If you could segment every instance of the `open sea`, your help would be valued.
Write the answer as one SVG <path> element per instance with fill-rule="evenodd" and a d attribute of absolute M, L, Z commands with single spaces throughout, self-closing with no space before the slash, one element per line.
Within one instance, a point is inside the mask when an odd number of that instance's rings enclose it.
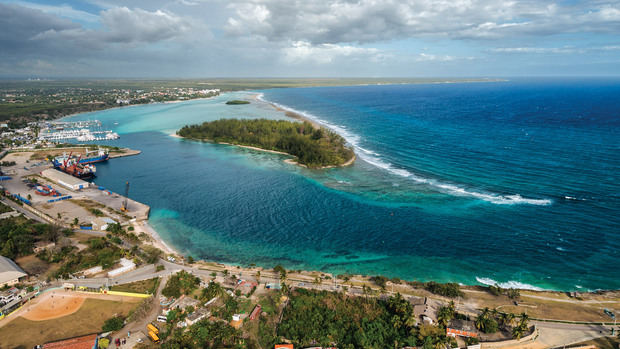
<path fill-rule="evenodd" d="M 536 289 L 573 290 L 620 289 L 620 79 L 517 79 L 505 82 L 298 88 L 229 93 L 212 99 L 119 108 L 74 116 L 68 120 L 99 119 L 105 129 L 114 129 L 122 138 L 107 144 L 142 150 L 142 155 L 112 160 L 98 165 L 96 183 L 122 194 L 127 179 L 131 185 L 129 197 L 152 206 L 150 222 L 164 240 L 181 252 L 196 258 L 243 265 L 254 263 L 268 268 L 280 263 L 287 268 L 396 277 L 411 280 L 489 284 Z M 169 136 L 184 125 L 222 118 L 288 118 L 267 102 L 302 113 L 341 134 L 355 149 L 358 159 L 352 167 L 315 171 L 284 163 L 285 156 L 229 146 L 182 140 Z M 248 99 L 252 104 L 232 106 L 223 104 L 229 99 Z"/>

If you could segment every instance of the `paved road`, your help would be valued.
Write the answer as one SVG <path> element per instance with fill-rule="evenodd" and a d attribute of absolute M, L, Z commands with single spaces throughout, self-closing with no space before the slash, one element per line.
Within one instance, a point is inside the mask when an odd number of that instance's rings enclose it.
<path fill-rule="evenodd" d="M 49 222 L 46 221 L 40 217 L 34 214 L 30 211 L 26 209 L 25 209 L 16 203 L 12 201 L 5 198 L 0 198 L 0 201 L 6 205 L 23 214 L 28 218 L 39 222 L 48 224 Z"/>
<path fill-rule="evenodd" d="M 168 279 L 168 276 L 163 276 L 154 297 L 150 298 L 151 304 L 150 309 L 146 315 L 136 321 L 130 323 L 114 334 L 109 348 L 116 348 L 115 342 L 116 338 L 123 339 L 129 339 L 125 345 L 122 345 L 118 348 L 132 348 L 135 344 L 137 338 L 141 338 L 148 333 L 146 329 L 147 324 L 154 321 L 161 312 L 162 308 L 160 304 L 159 297 Z M 148 342 L 151 340 L 147 338 L 144 342 Z M 131 333 L 130 337 L 126 336 Z"/>

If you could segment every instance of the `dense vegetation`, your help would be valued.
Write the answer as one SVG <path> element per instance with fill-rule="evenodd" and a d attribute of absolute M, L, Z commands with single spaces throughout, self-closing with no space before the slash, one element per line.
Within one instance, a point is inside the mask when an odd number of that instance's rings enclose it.
<path fill-rule="evenodd" d="M 124 321 L 123 317 L 117 316 L 118 317 L 113 317 L 109 319 L 105 320 L 105 321 L 102 327 L 102 331 L 105 332 L 115 331 L 120 330 L 123 326 L 124 325 Z"/>
<path fill-rule="evenodd" d="M 219 348 L 245 348 L 246 346 L 242 345 L 241 333 L 226 323 L 218 321 L 212 322 L 205 319 L 191 326 L 185 331 L 181 329 L 174 330 L 171 334 L 161 346 L 162 349 L 168 349 Z"/>
<path fill-rule="evenodd" d="M 62 236 L 62 232 L 59 227 L 46 224 L 41 224 L 23 217 L 23 215 L 18 217 L 11 217 L 0 220 L 0 255 L 13 259 L 22 256 L 32 254 L 35 241 L 45 241 L 56 242 Z M 0 207 L 8 207 L 3 204 L 0 204 Z"/>
<path fill-rule="evenodd" d="M 162 294 L 167 297 L 171 297 L 178 298 L 183 294 L 189 294 L 199 286 L 200 280 L 199 278 L 185 271 L 180 271 L 180 272 L 170 277 L 163 290 L 162 289 Z"/>
<path fill-rule="evenodd" d="M 88 248 L 77 253 L 74 246 L 66 246 L 59 250 L 46 250 L 36 255 L 40 259 L 49 262 L 62 262 L 60 267 L 53 275 L 58 278 L 68 278 L 72 273 L 92 267 L 100 266 L 104 269 L 110 268 L 119 261 L 123 253 L 122 250 L 109 240 L 105 238 L 92 238 L 87 241 Z"/>
<path fill-rule="evenodd" d="M 249 101 L 239 100 L 231 100 L 226 102 L 227 105 L 237 105 L 250 104 L 250 102 Z"/>
<path fill-rule="evenodd" d="M 451 298 L 464 297 L 464 293 L 462 292 L 458 283 L 439 283 L 432 281 L 424 283 L 417 281 L 408 282 L 409 285 L 419 288 L 423 288 L 432 293 L 446 297 Z"/>
<path fill-rule="evenodd" d="M 312 124 L 305 122 L 301 123 L 281 120 L 253 119 L 222 119 L 197 125 L 185 126 L 176 133 L 185 138 L 199 140 L 230 143 L 234 144 L 258 147 L 262 149 L 280 151 L 296 156 L 299 163 L 313 168 L 327 166 L 340 165 L 351 159 L 354 155 L 353 151 L 345 145 L 344 139 L 335 133 L 321 128 L 314 128 Z"/>
<path fill-rule="evenodd" d="M 285 310 L 283 318 L 277 334 L 293 341 L 296 347 L 312 346 L 317 345 L 325 346 L 336 345 L 340 348 L 378 348 L 412 346 L 418 345 L 425 348 L 448 343 L 450 339 L 446 337 L 445 329 L 439 326 L 423 325 L 417 326 L 413 311 L 413 306 L 398 294 L 385 300 L 375 298 L 353 297 L 347 297 L 340 293 L 320 292 L 301 289 L 292 292 L 290 303 Z"/>

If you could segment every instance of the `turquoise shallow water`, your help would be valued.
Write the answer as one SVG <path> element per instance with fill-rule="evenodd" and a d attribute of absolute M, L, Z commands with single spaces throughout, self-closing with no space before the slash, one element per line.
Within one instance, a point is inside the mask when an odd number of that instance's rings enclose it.
<path fill-rule="evenodd" d="M 258 91 L 262 98 L 305 113 L 343 134 L 356 149 L 359 159 L 352 167 L 326 170 L 309 170 L 284 163 L 282 156 L 229 146 L 199 143 L 172 138 L 169 134 L 186 124 L 227 117 L 286 118 L 282 113 L 248 93 L 227 94 L 214 99 L 123 108 L 75 116 L 71 119 L 98 119 L 121 135 L 121 140 L 111 143 L 143 150 L 143 154 L 98 165 L 97 183 L 120 193 L 126 180 L 131 182 L 130 196 L 152 206 L 151 223 L 165 240 L 187 255 L 223 262 L 272 266 L 280 262 L 288 268 L 389 275 L 409 279 L 486 283 L 567 290 L 578 289 L 620 288 L 620 273 L 614 268 L 619 256 L 620 190 L 617 180 L 620 167 L 619 113 L 620 82 L 612 80 L 520 80 L 503 83 L 305 88 Z M 237 97 L 253 100 L 251 105 L 226 106 L 224 102 Z"/>

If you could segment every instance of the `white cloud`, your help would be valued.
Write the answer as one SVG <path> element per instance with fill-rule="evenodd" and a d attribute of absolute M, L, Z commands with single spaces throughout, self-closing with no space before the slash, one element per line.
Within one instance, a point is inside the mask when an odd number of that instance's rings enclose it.
<path fill-rule="evenodd" d="M 421 62 L 426 61 L 438 61 L 443 62 L 452 61 L 456 59 L 456 57 L 447 55 L 437 55 L 424 53 L 420 53 L 415 59 L 415 61 Z"/>
<path fill-rule="evenodd" d="M 286 63 L 293 64 L 311 62 L 321 64 L 327 64 L 341 58 L 353 59 L 353 60 L 362 58 L 377 62 L 385 58 L 387 56 L 375 48 L 363 48 L 351 46 L 330 44 L 312 45 L 311 43 L 303 41 L 296 41 L 290 47 L 282 48 L 283 54 L 283 59 Z"/>
<path fill-rule="evenodd" d="M 172 13 L 159 10 L 152 12 L 137 8 L 135 9 L 130 9 L 126 7 L 118 7 L 102 11 L 101 16 L 102 24 L 108 29 L 106 39 L 110 41 L 121 42 L 155 42 L 180 36 L 190 30 L 190 25 L 188 21 Z"/>
<path fill-rule="evenodd" d="M 601 47 L 601 49 L 607 51 L 620 50 L 620 45 L 609 45 Z"/>
<path fill-rule="evenodd" d="M 502 53 L 530 53 L 545 54 L 549 53 L 554 54 L 566 54 L 583 53 L 587 50 L 570 47 L 563 47 L 559 48 L 555 47 L 508 47 L 504 48 L 495 48 L 490 50 L 491 52 Z"/>
<path fill-rule="evenodd" d="M 232 35 L 252 35 L 266 38 L 271 41 L 306 41 L 314 44 L 333 43 L 363 43 L 414 37 L 430 37 L 490 39 L 519 35 L 543 35 L 579 32 L 596 32 L 617 33 L 620 29 L 620 3 L 612 0 L 571 4 L 562 4 L 547 0 L 516 0 L 508 1 L 486 0 L 382 0 L 361 0 L 357 1 L 343 0 L 309 1 L 301 0 L 230 0 L 229 6 L 235 13 L 229 18 L 225 30 Z"/>
<path fill-rule="evenodd" d="M 58 30 L 54 29 L 45 30 L 32 37 L 33 40 L 64 40 L 75 44 L 88 46 L 94 48 L 107 43 L 154 43 L 180 37 L 192 30 L 192 21 L 169 12 L 158 10 L 153 12 L 137 8 L 131 9 L 124 7 L 117 7 L 102 11 L 99 18 L 104 28 L 96 30 L 79 27 Z"/>

